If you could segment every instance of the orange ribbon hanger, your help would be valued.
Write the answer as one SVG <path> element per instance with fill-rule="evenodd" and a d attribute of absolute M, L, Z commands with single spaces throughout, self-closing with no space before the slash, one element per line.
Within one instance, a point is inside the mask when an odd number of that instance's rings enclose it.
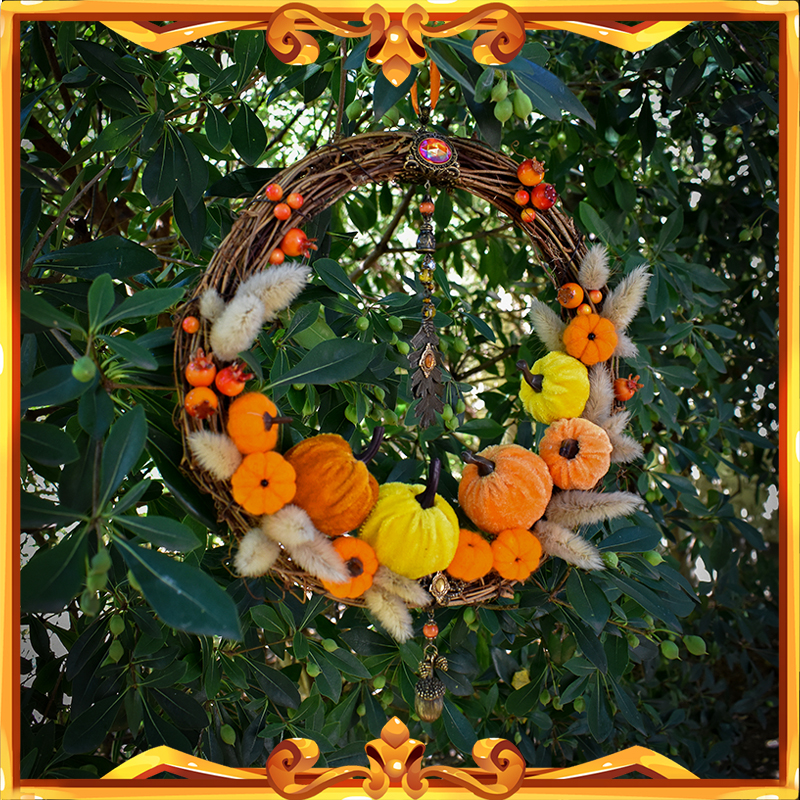
<path fill-rule="evenodd" d="M 440 73 L 435 63 L 430 62 L 430 103 L 429 114 L 432 113 L 439 99 L 440 85 Z M 418 96 L 417 83 L 415 81 L 411 88 L 410 94 L 413 108 L 416 114 L 420 117 L 420 110 Z"/>

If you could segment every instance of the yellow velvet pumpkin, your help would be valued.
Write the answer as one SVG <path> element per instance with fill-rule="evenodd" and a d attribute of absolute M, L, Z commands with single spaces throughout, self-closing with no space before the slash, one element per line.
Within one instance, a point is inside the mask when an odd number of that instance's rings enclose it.
<path fill-rule="evenodd" d="M 556 419 L 578 417 L 584 410 L 590 391 L 587 367 L 577 359 L 560 351 L 553 351 L 535 362 L 531 369 L 524 361 L 517 362 L 517 366 L 523 373 L 520 395 L 524 408 L 532 418 L 548 425 Z"/>
<path fill-rule="evenodd" d="M 372 442 L 363 453 L 355 456 L 346 440 L 336 434 L 321 434 L 302 441 L 290 449 L 285 455 L 286 460 L 295 468 L 297 488 L 293 503 L 306 511 L 317 529 L 330 536 L 338 536 L 358 528 L 366 518 L 377 500 L 379 488 L 376 480 L 365 465 L 377 452 L 383 432 L 383 427 L 376 427 Z"/>
<path fill-rule="evenodd" d="M 444 569 L 451 563 L 459 541 L 459 524 L 454 510 L 442 497 L 435 493 L 440 467 L 438 459 L 433 459 L 427 486 L 392 483 L 381 485 L 377 502 L 359 532 L 359 536 L 373 547 L 380 563 L 396 573 L 413 580 Z"/>

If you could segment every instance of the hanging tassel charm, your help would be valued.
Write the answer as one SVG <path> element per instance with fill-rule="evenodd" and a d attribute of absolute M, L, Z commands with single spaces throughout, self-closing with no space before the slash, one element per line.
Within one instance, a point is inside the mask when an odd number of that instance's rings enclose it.
<path fill-rule="evenodd" d="M 419 664 L 418 671 L 420 678 L 415 686 L 415 710 L 421 721 L 432 722 L 439 718 L 442 712 L 444 704 L 445 687 L 443 683 L 436 675 L 436 671 L 447 672 L 448 668 L 447 658 L 438 654 L 438 650 L 433 641 L 438 634 L 438 626 L 433 621 L 433 615 L 430 611 L 429 621 L 423 628 L 424 634 L 429 641 L 425 648 L 423 659 Z"/>

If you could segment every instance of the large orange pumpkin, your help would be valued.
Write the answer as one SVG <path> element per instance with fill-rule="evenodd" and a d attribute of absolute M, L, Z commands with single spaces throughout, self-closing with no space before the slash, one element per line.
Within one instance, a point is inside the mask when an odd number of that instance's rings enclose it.
<path fill-rule="evenodd" d="M 618 340 L 616 329 L 611 321 L 594 313 L 584 315 L 577 315 L 570 323 L 565 330 L 562 337 L 565 348 L 568 354 L 578 359 L 588 366 L 605 361 L 610 358 L 617 346 Z"/>
<path fill-rule="evenodd" d="M 353 537 L 341 536 L 333 541 L 333 546 L 342 558 L 352 579 L 345 583 L 335 583 L 322 580 L 322 584 L 329 593 L 340 598 L 355 598 L 360 596 L 372 586 L 374 576 L 380 565 L 373 549 L 367 542 Z"/>
<path fill-rule="evenodd" d="M 472 521 L 482 530 L 492 533 L 515 527 L 529 528 L 543 516 L 552 493 L 553 482 L 546 464 L 540 457 L 519 445 L 509 444 L 488 447 L 477 455 L 465 450 L 460 456 L 466 463 L 459 486 L 459 504 Z"/>
<path fill-rule="evenodd" d="M 537 569 L 541 558 L 542 550 L 541 544 L 536 536 L 524 528 L 515 528 L 501 531 L 491 545 L 494 569 L 505 579 L 516 581 L 524 581 Z"/>
<path fill-rule="evenodd" d="M 254 453 L 247 455 L 231 478 L 232 494 L 235 501 L 251 514 L 258 515 L 275 513 L 293 499 L 295 492 L 295 469 L 279 454 L 271 451 L 263 453 Z"/>
<path fill-rule="evenodd" d="M 602 428 L 583 418 L 560 419 L 549 426 L 540 444 L 539 453 L 547 464 L 555 485 L 562 489 L 590 490 L 609 470 L 612 446 L 607 434 Z"/>
<path fill-rule="evenodd" d="M 291 418 L 278 416 L 277 407 L 264 395 L 254 392 L 249 392 L 239 396 L 231 405 L 228 411 L 227 431 L 241 453 L 247 454 L 272 450 L 278 441 L 279 425 L 291 422 Z"/>
<path fill-rule="evenodd" d="M 472 581 L 483 577 L 491 571 L 493 563 L 493 558 L 490 544 L 481 534 L 461 528 L 459 534 L 459 541 L 454 558 L 447 568 L 447 572 L 456 579 L 467 581 Z"/>
<path fill-rule="evenodd" d="M 366 463 L 377 453 L 383 433 L 383 427 L 376 427 L 370 444 L 364 452 L 354 455 L 348 442 L 336 434 L 321 434 L 305 440 L 292 447 L 284 456 L 297 472 L 297 490 L 293 503 L 305 510 L 318 530 L 331 536 L 338 536 L 359 527 L 369 514 L 378 498 L 379 488 L 377 481 L 367 468 Z"/>

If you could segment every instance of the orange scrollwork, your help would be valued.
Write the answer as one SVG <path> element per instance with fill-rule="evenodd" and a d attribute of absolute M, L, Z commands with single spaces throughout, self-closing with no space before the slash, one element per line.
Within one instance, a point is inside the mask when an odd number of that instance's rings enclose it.
<path fill-rule="evenodd" d="M 440 38 L 449 37 L 473 28 L 490 29 L 476 38 L 472 50 L 477 62 L 487 65 L 508 63 L 519 53 L 525 41 L 525 24 L 520 14 L 504 4 L 489 3 L 444 24 L 428 25 L 430 16 L 422 6 L 412 3 L 399 20 L 377 4 L 370 6 L 363 14 L 364 27 L 349 25 L 304 3 L 292 3 L 277 10 L 270 18 L 266 31 L 266 41 L 278 59 L 286 63 L 305 65 L 314 62 L 319 54 L 319 44 L 304 29 L 321 29 L 346 37 L 371 36 L 366 58 L 380 65 L 386 79 L 398 86 L 410 75 L 411 65 L 424 61 L 426 54 L 422 37 Z"/>

